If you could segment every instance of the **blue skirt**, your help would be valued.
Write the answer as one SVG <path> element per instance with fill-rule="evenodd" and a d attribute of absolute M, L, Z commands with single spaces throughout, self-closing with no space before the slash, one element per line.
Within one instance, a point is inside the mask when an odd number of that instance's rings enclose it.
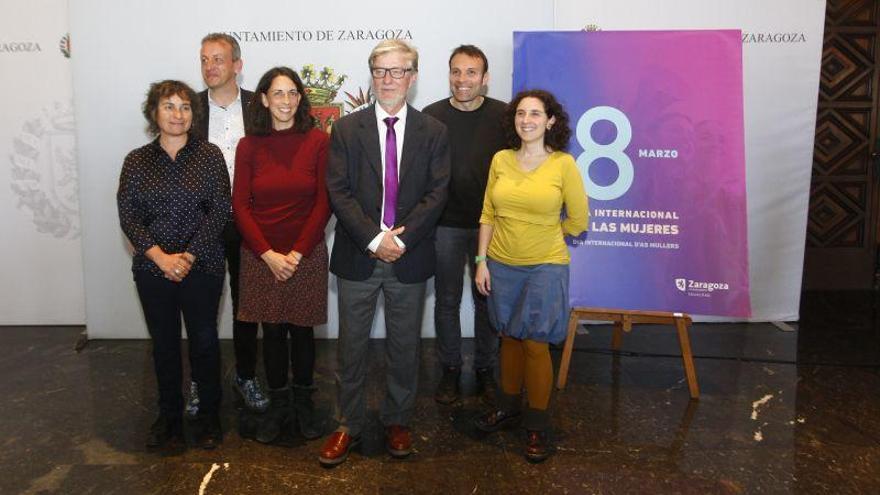
<path fill-rule="evenodd" d="M 569 301 L 569 265 L 545 264 L 525 266 L 508 265 L 489 259 L 486 263 L 490 273 L 491 289 L 488 299 L 488 310 L 490 319 L 495 329 L 503 335 L 522 340 L 527 339 L 540 342 L 559 343 L 566 338 L 570 308 Z"/>

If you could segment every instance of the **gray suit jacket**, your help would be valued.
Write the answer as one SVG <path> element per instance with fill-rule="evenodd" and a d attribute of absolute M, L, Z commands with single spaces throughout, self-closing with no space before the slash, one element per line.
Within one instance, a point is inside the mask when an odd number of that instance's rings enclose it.
<path fill-rule="evenodd" d="M 328 161 L 327 184 L 330 199 L 337 221 L 330 267 L 331 273 L 348 280 L 366 280 L 372 273 L 377 259 L 370 256 L 367 246 L 381 232 L 380 223 L 383 183 L 379 138 L 374 105 L 344 117 L 334 124 Z M 400 282 L 413 283 L 425 281 L 433 275 L 435 269 L 434 230 L 447 198 L 447 190 L 450 174 L 450 155 L 445 124 L 408 106 L 404 142 L 399 168 L 399 184 L 396 217 L 398 226 L 406 226 L 399 239 L 406 245 L 406 253 L 394 263 L 394 272 Z"/>

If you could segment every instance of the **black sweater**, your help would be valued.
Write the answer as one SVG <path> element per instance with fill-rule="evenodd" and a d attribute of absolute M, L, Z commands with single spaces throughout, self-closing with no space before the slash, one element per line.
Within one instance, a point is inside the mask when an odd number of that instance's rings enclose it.
<path fill-rule="evenodd" d="M 451 105 L 448 98 L 432 103 L 424 108 L 423 112 L 439 120 L 447 126 L 451 153 L 451 178 L 449 188 L 449 199 L 438 223 L 443 226 L 462 228 L 478 228 L 489 169 L 492 158 L 497 151 L 508 147 L 502 126 L 502 117 L 507 105 L 501 101 L 486 97 L 483 104 L 475 111 L 461 111 Z"/>

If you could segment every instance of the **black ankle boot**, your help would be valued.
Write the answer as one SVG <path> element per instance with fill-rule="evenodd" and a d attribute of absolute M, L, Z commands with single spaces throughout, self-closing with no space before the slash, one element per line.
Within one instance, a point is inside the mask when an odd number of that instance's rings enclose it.
<path fill-rule="evenodd" d="M 474 426 L 478 429 L 484 432 L 493 432 L 513 427 L 517 425 L 521 419 L 521 396 L 506 394 L 502 392 L 498 395 L 497 404 L 488 413 L 478 416 L 474 420 Z"/>
<path fill-rule="evenodd" d="M 323 432 L 315 413 L 314 404 L 312 396 L 317 389 L 313 386 L 307 386 L 293 385 L 293 407 L 296 417 L 295 425 L 301 435 L 308 440 L 316 439 L 321 436 Z"/>
<path fill-rule="evenodd" d="M 492 406 L 496 404 L 497 400 L 497 384 L 495 380 L 493 367 L 477 369 L 475 373 L 478 393 L 487 405 Z"/>
<path fill-rule="evenodd" d="M 550 419 L 548 411 L 528 408 L 525 414 L 525 427 L 527 431 L 527 441 L 524 453 L 526 459 L 530 462 L 535 463 L 539 463 L 545 460 L 553 453 L 554 449 L 549 436 Z"/>
<path fill-rule="evenodd" d="M 260 419 L 260 423 L 257 428 L 255 439 L 262 443 L 271 443 L 278 439 L 281 434 L 284 424 L 288 421 L 290 413 L 290 393 L 288 388 L 282 388 L 284 389 L 270 390 L 270 403 L 268 411 Z"/>
<path fill-rule="evenodd" d="M 442 376 L 434 395 L 435 401 L 441 404 L 451 404 L 457 401 L 460 396 L 460 392 L 459 381 L 461 373 L 460 367 L 444 367 Z"/>
<path fill-rule="evenodd" d="M 529 462 L 536 463 L 544 462 L 552 453 L 553 449 L 550 443 L 547 431 L 533 430 L 527 430 L 527 443 L 525 451 L 525 457 Z"/>
<path fill-rule="evenodd" d="M 145 443 L 148 448 L 153 449 L 157 449 L 163 447 L 167 444 L 173 442 L 182 442 L 183 438 L 182 421 L 181 417 L 170 417 L 161 413 L 151 426 Z"/>
<path fill-rule="evenodd" d="M 219 413 L 215 412 L 209 412 L 201 411 L 196 419 L 195 423 L 197 427 L 196 443 L 198 447 L 207 450 L 212 450 L 217 448 L 223 441 L 223 435 Z"/>

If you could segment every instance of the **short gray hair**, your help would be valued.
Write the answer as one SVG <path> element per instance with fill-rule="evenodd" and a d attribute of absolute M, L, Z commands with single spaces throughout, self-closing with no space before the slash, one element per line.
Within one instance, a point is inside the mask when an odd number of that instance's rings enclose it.
<path fill-rule="evenodd" d="M 232 48 L 232 58 L 234 62 L 241 58 L 241 51 L 240 46 L 237 40 L 229 34 L 216 32 L 207 35 L 202 39 L 201 43 L 204 44 L 207 42 L 225 42 Z"/>
<path fill-rule="evenodd" d="M 382 41 L 374 47 L 370 54 L 368 61 L 369 67 L 373 68 L 373 64 L 376 58 L 391 52 L 400 52 L 411 61 L 411 67 L 414 72 L 418 72 L 418 51 L 411 45 L 405 41 L 398 39 L 388 39 Z"/>

